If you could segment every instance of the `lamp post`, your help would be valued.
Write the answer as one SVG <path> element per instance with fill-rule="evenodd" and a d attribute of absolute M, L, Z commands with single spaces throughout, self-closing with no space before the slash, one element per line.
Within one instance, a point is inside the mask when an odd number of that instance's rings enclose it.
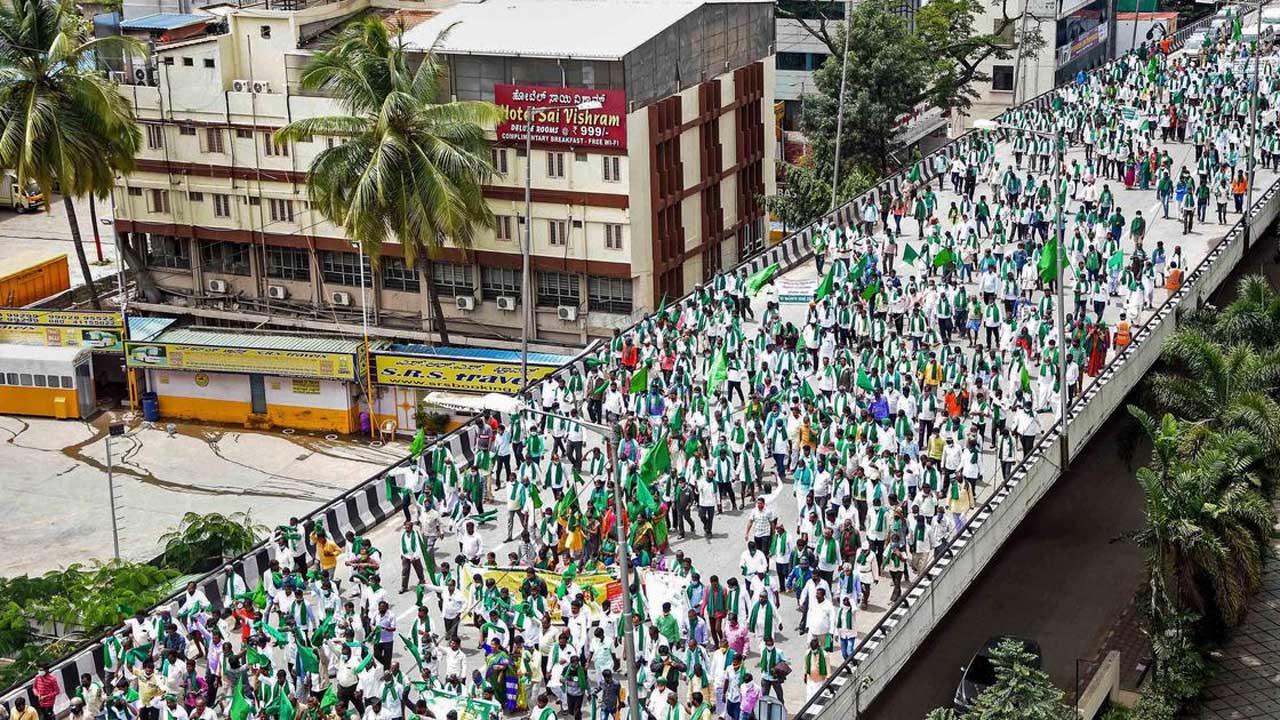
<path fill-rule="evenodd" d="M 522 245 L 521 306 L 522 321 L 521 336 L 521 391 L 528 389 L 528 338 L 532 315 L 532 309 L 530 283 L 530 263 L 532 222 L 531 213 L 531 171 L 532 161 L 531 148 L 534 119 L 536 115 L 552 110 L 574 109 L 579 110 L 596 110 L 603 107 L 602 102 L 595 100 L 585 100 L 578 103 L 569 105 L 550 105 L 527 108 L 525 122 L 525 163 L 526 167 L 524 195 L 525 207 L 525 231 Z"/>
<path fill-rule="evenodd" d="M 844 45 L 841 66 L 841 77 L 837 113 L 837 123 L 833 161 L 832 200 L 830 209 L 834 210 L 838 201 L 839 172 L 843 117 L 843 108 L 845 100 L 850 31 L 849 26 L 849 16 L 851 8 L 847 6 L 845 10 L 844 37 Z"/>
<path fill-rule="evenodd" d="M 1059 133 L 1053 133 L 1023 129 L 989 120 L 975 120 L 974 128 L 989 131 L 1002 129 L 1014 132 L 1023 132 L 1043 138 L 1048 138 L 1055 145 L 1055 159 L 1050 177 L 1051 190 L 1054 194 L 1056 210 L 1053 222 L 1055 243 L 1054 257 L 1056 292 L 1054 300 L 1058 350 L 1057 369 L 1059 388 L 1058 416 L 1060 437 L 1060 471 L 1066 471 L 1070 458 L 1067 417 L 1068 393 L 1066 374 L 1067 351 L 1064 314 L 1065 296 L 1065 280 L 1062 263 L 1064 236 L 1064 220 L 1065 213 L 1064 200 L 1060 187 L 1062 166 L 1064 162 L 1065 144 Z"/>
<path fill-rule="evenodd" d="M 1244 215 L 1244 228 L 1243 241 L 1244 249 L 1248 250 L 1252 242 L 1252 227 L 1248 219 L 1252 211 L 1256 170 L 1255 166 L 1258 117 L 1262 23 L 1262 11 L 1264 0 L 1258 0 L 1256 14 L 1257 36 L 1255 40 L 1256 46 L 1252 54 L 1253 65 L 1250 110 L 1251 119 L 1248 152 L 1248 176 L 1246 192 L 1247 197 Z"/>
<path fill-rule="evenodd" d="M 116 498 L 114 490 L 113 469 L 113 460 L 111 452 L 111 441 L 113 437 L 124 436 L 126 427 L 120 422 L 114 422 L 109 425 L 108 435 L 105 440 L 108 488 L 109 492 L 109 505 L 111 516 L 111 522 L 113 546 L 113 556 L 115 560 L 120 560 L 119 527 L 116 505 Z"/>
<path fill-rule="evenodd" d="M 368 294 L 366 289 L 365 264 L 362 242 L 352 242 L 358 252 L 358 262 L 361 299 L 363 350 L 365 361 L 365 389 L 368 406 L 371 436 L 375 436 L 375 402 L 372 390 L 368 325 Z M 443 318 L 436 318 L 443 326 Z"/>
<path fill-rule="evenodd" d="M 433 392 L 424 397 L 423 402 L 448 408 L 470 411 L 492 411 L 513 415 L 523 412 L 578 423 L 585 430 L 593 432 L 601 436 L 613 461 L 613 478 L 614 482 L 613 501 L 616 554 L 621 584 L 624 664 L 627 669 L 628 720 L 641 720 L 640 705 L 637 694 L 638 686 L 631 593 L 629 553 L 626 548 L 626 533 L 622 521 L 623 512 L 622 469 L 618 448 L 621 437 L 616 428 L 571 418 L 531 407 L 523 397 L 493 393 L 477 397 L 438 392 Z"/>

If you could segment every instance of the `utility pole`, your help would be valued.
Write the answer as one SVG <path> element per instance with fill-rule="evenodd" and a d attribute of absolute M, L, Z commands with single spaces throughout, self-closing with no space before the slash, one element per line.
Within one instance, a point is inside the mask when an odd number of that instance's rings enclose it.
<path fill-rule="evenodd" d="M 121 559 L 119 540 L 119 524 L 118 520 L 113 475 L 113 461 L 111 451 L 111 438 L 123 436 L 126 428 L 122 422 L 112 422 L 109 427 L 108 435 L 105 440 L 106 450 L 107 474 L 113 545 L 113 556 L 116 561 Z"/>

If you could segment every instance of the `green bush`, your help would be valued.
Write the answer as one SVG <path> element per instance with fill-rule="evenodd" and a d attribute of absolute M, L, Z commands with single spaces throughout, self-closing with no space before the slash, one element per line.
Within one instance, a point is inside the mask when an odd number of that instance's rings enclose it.
<path fill-rule="evenodd" d="M 164 547 L 162 558 L 164 563 L 185 573 L 195 573 L 206 572 L 218 566 L 226 559 L 238 556 L 249 551 L 265 538 L 269 528 L 253 522 L 251 514 L 247 512 L 224 515 L 218 513 L 200 514 L 190 512 L 184 515 L 179 525 L 160 537 Z"/>

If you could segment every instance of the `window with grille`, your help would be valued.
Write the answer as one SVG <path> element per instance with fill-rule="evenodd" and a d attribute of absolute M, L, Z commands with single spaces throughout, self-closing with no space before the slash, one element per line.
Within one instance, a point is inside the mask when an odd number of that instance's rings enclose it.
<path fill-rule="evenodd" d="M 138 197 L 142 196 L 142 188 L 138 187 L 128 187 L 128 195 L 131 196 Z"/>
<path fill-rule="evenodd" d="M 222 218 L 230 217 L 230 200 L 228 195 L 224 194 L 215 194 L 212 196 L 213 200 L 214 216 Z"/>
<path fill-rule="evenodd" d="M 493 300 L 499 297 L 513 297 L 519 300 L 521 293 L 521 271 L 514 269 L 481 266 L 481 292 L 484 299 Z"/>
<path fill-rule="evenodd" d="M 224 153 L 225 151 L 222 132 L 220 128 L 206 128 L 204 135 L 205 153 Z"/>
<path fill-rule="evenodd" d="M 235 133 L 237 139 L 253 139 L 253 134 L 251 130 L 246 128 L 236 128 Z"/>
<path fill-rule="evenodd" d="M 163 126 L 159 124 L 145 124 L 146 133 L 147 147 L 150 149 L 160 149 L 164 147 L 163 138 Z"/>
<path fill-rule="evenodd" d="M 588 277 L 588 310 L 612 313 L 625 314 L 632 312 L 632 282 L 630 278 L 625 279 L 602 277 Z"/>
<path fill-rule="evenodd" d="M 361 275 L 360 256 L 356 253 L 327 251 L 322 254 L 322 275 L 325 282 L 341 285 L 359 287 Z M 368 257 L 363 257 L 365 287 L 371 287 L 373 275 Z"/>
<path fill-rule="evenodd" d="M 274 222 L 293 222 L 294 218 L 293 212 L 292 201 L 283 199 L 270 198 L 269 201 L 270 219 Z"/>
<path fill-rule="evenodd" d="M 149 267 L 188 270 L 192 267 L 188 241 L 184 239 L 154 234 L 148 234 L 146 243 L 147 255 L 147 263 Z"/>
<path fill-rule="evenodd" d="M 304 249 L 287 247 L 267 246 L 267 276 L 271 278 L 300 281 L 311 281 L 309 252 Z"/>
<path fill-rule="evenodd" d="M 548 235 L 549 243 L 554 246 L 565 246 L 568 242 L 568 222 L 564 220 L 548 220 Z"/>
<path fill-rule="evenodd" d="M 203 192 L 190 191 L 188 194 L 189 201 L 194 203 L 198 203 L 203 201 Z"/>
<path fill-rule="evenodd" d="M 415 267 L 407 265 L 402 258 L 392 257 L 383 257 L 381 264 L 382 279 L 384 288 L 390 290 L 395 290 L 418 293 L 420 289 L 420 280 Z"/>
<path fill-rule="evenodd" d="M 536 301 L 538 306 L 545 307 L 554 307 L 564 305 L 576 307 L 580 303 L 579 282 L 578 276 L 574 274 L 550 271 L 538 271 L 536 278 Z"/>
<path fill-rule="evenodd" d="M 495 217 L 495 231 L 496 239 L 500 241 L 511 241 L 515 239 L 514 230 L 515 223 L 513 216 L 499 215 Z"/>
<path fill-rule="evenodd" d="M 620 157 L 616 156 L 602 156 L 603 170 L 603 179 L 607 182 L 621 182 L 620 163 Z"/>
<path fill-rule="evenodd" d="M 508 172 L 507 152 L 505 148 L 491 148 L 491 158 L 493 167 L 495 172 L 500 175 L 506 175 Z"/>
<path fill-rule="evenodd" d="M 444 296 L 473 295 L 475 289 L 470 265 L 441 262 L 435 262 L 432 267 L 434 283 L 438 294 Z"/>
<path fill-rule="evenodd" d="M 606 248 L 611 249 L 619 250 L 623 249 L 623 226 L 619 224 L 608 223 L 604 225 L 605 233 L 605 242 Z"/>
<path fill-rule="evenodd" d="M 565 164 L 565 154 L 560 152 L 547 152 L 547 176 L 550 178 L 563 178 L 565 175 L 564 162 Z"/>
<path fill-rule="evenodd" d="M 191 125 L 180 125 L 179 128 L 180 135 L 187 136 L 195 136 L 197 132 L 195 127 Z"/>
<path fill-rule="evenodd" d="M 156 189 L 151 189 L 148 193 L 148 211 L 154 213 L 170 213 L 168 191 Z"/>
<path fill-rule="evenodd" d="M 272 132 L 262 132 L 264 154 L 269 157 L 279 156 L 282 157 L 287 157 L 289 152 L 287 143 L 279 143 L 274 140 Z"/>
<path fill-rule="evenodd" d="M 249 247 L 239 243 L 216 241 L 203 241 L 200 246 L 201 260 L 202 266 L 207 272 L 246 276 L 250 274 Z"/>

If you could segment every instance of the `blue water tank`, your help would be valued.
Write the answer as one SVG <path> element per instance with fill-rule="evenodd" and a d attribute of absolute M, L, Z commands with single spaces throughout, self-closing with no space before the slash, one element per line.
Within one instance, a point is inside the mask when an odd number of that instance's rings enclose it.
<path fill-rule="evenodd" d="M 160 414 L 157 395 L 153 392 L 145 392 L 141 394 L 141 402 L 144 419 L 149 422 L 155 422 L 160 420 Z"/>

